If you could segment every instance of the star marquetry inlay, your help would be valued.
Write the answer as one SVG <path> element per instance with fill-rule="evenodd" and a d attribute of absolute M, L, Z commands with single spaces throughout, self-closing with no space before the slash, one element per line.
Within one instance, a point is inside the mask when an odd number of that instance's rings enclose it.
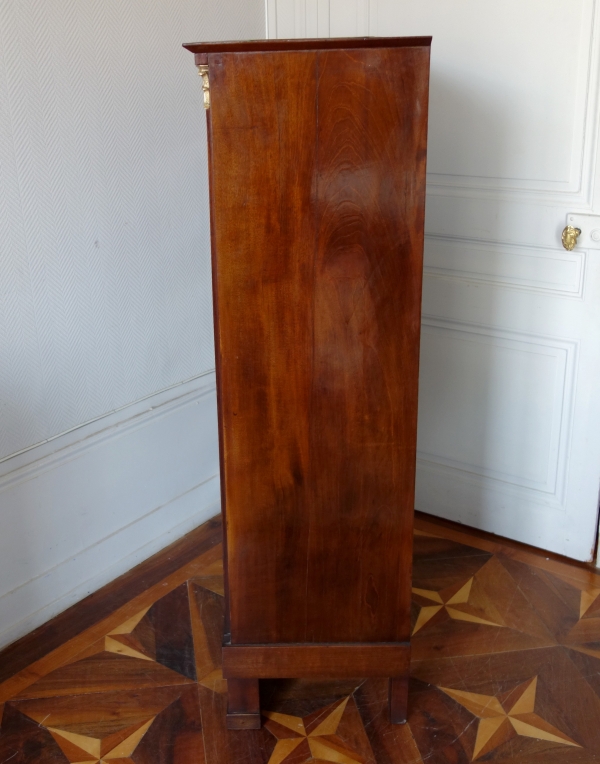
<path fill-rule="evenodd" d="M 135 763 L 131 757 L 140 742 L 152 724 L 155 716 L 146 721 L 137 723 L 118 732 L 110 734 L 103 738 L 86 735 L 63 729 L 48 727 L 47 729 L 52 735 L 71 764 L 109 764 L 114 760 L 118 760 L 120 764 L 127 762 Z"/>
<path fill-rule="evenodd" d="M 111 631 L 105 638 L 104 650 L 108 652 L 149 661 L 153 661 L 155 656 L 144 650 L 144 646 L 132 635 L 150 609 L 149 606 L 128 619 L 119 626 Z"/>
<path fill-rule="evenodd" d="M 472 593 L 475 578 L 471 577 L 468 581 L 459 587 L 453 586 L 440 591 L 430 590 L 412 587 L 415 602 L 420 606 L 420 611 L 412 633 L 414 635 L 438 614 L 443 611 L 454 620 L 499 627 L 505 626 L 498 611 L 489 601 L 480 600 L 474 603 Z"/>
<path fill-rule="evenodd" d="M 580 610 L 579 617 L 582 618 L 587 614 L 593 615 L 589 611 L 599 611 L 598 615 L 600 615 L 600 602 L 598 602 L 600 595 L 600 588 L 594 588 L 588 591 L 581 591 L 580 600 Z"/>
<path fill-rule="evenodd" d="M 580 747 L 577 743 L 534 712 L 537 686 L 537 677 L 533 677 L 510 691 L 498 696 L 479 694 L 442 687 L 438 688 L 479 719 L 476 739 L 472 757 L 473 761 L 485 755 L 514 737 L 519 736 L 548 741 L 567 746 Z"/>
<path fill-rule="evenodd" d="M 268 719 L 264 726 L 279 740 L 267 764 L 282 764 L 287 761 L 299 762 L 322 761 L 344 764 L 361 764 L 365 761 L 362 756 L 348 747 L 336 733 L 350 697 L 346 697 L 330 706 L 306 717 L 293 716 L 276 712 L 267 712 L 263 715 Z"/>

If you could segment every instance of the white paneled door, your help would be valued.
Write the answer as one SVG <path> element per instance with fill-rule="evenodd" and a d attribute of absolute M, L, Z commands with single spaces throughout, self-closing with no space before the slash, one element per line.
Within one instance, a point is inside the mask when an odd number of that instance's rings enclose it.
<path fill-rule="evenodd" d="M 598 158 L 598 121 L 600 0 L 504 0 L 495 3 L 467 0 L 268 0 L 270 35 L 433 35 L 421 381 L 417 508 L 582 560 L 591 560 L 596 539 L 600 474 L 600 250 L 578 247 L 567 253 L 559 238 L 569 212 L 600 213 Z"/>

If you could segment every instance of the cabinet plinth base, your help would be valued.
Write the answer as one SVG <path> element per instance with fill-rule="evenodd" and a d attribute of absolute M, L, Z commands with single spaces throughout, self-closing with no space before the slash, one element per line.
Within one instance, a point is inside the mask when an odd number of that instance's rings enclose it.
<path fill-rule="evenodd" d="M 261 728 L 261 713 L 253 714 L 229 713 L 229 711 L 226 716 L 226 727 L 230 730 L 255 730 Z"/>
<path fill-rule="evenodd" d="M 408 708 L 408 695 L 409 677 L 407 673 L 404 677 L 394 678 L 390 678 L 389 693 L 389 708 L 390 722 L 393 724 L 403 724 L 407 722 Z"/>
<path fill-rule="evenodd" d="M 261 725 L 259 690 L 259 684 L 258 679 L 250 679 L 228 678 L 228 699 L 226 725 L 228 729 L 236 730 L 251 729 L 260 729 Z"/>
<path fill-rule="evenodd" d="M 228 700 L 227 729 L 258 729 L 261 725 L 258 679 L 294 678 L 333 679 L 367 677 L 390 677 L 389 699 L 390 723 L 403 724 L 407 718 L 408 687 L 410 656 L 410 643 L 308 644 L 230 645 L 223 646 L 223 676 L 228 680 Z"/>

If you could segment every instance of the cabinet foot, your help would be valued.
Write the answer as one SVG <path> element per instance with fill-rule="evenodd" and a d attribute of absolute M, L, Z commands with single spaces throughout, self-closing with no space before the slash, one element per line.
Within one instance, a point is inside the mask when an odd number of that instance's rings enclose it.
<path fill-rule="evenodd" d="M 391 678 L 389 684 L 389 698 L 390 720 L 391 724 L 404 724 L 407 720 L 408 695 L 409 677 L 407 674 L 405 677 L 397 678 Z"/>
<path fill-rule="evenodd" d="M 228 679 L 228 699 L 226 725 L 229 730 L 261 729 L 261 722 L 258 679 Z"/>

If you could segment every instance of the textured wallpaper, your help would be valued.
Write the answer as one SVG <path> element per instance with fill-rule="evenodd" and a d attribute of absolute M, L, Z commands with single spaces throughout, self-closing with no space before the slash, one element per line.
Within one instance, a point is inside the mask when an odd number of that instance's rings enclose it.
<path fill-rule="evenodd" d="M 205 121 L 201 88 L 191 54 L 181 48 L 182 41 L 265 37 L 264 0 L 0 0 L 0 459 L 152 393 L 213 368 Z"/>

